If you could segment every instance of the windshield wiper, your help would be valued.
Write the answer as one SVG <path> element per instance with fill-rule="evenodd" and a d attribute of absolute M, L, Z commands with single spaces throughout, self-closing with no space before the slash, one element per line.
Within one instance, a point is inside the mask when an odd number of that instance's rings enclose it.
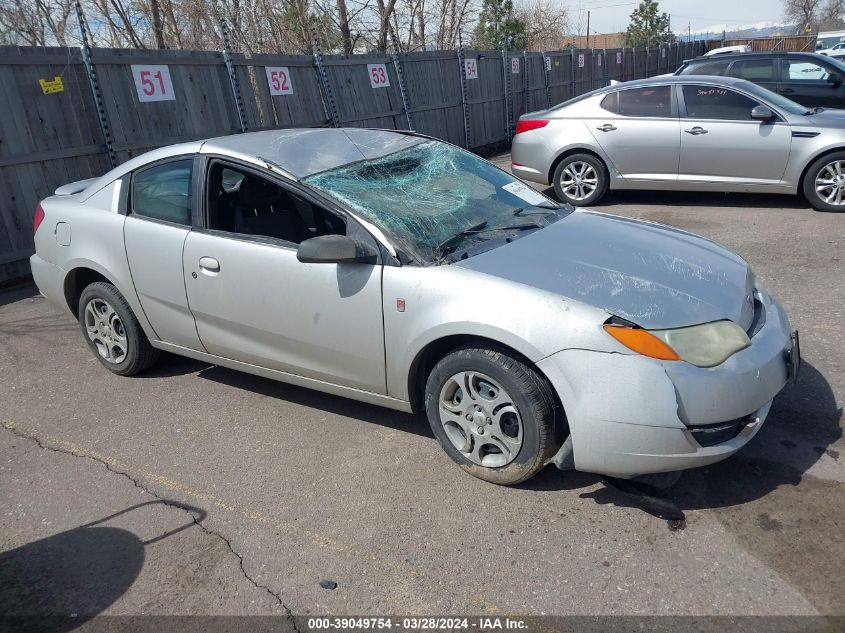
<path fill-rule="evenodd" d="M 527 223 L 516 225 L 500 227 L 488 227 L 488 222 L 484 221 L 456 234 L 444 241 L 436 248 L 439 256 L 438 263 L 442 262 L 447 255 L 459 244 L 468 237 L 484 233 L 499 231 L 513 231 L 520 230 L 540 229 L 547 225 L 535 223 Z"/>
<path fill-rule="evenodd" d="M 530 205 L 516 209 L 513 213 L 514 216 L 531 215 L 547 215 L 556 213 L 559 209 L 559 207 L 550 207 L 534 205 Z M 528 212 L 528 209 L 535 209 L 535 208 L 539 210 Z"/>
<path fill-rule="evenodd" d="M 467 228 L 453 235 L 437 245 L 436 249 L 441 259 L 444 255 L 448 253 L 450 248 L 455 246 L 471 235 L 472 235 L 484 229 L 488 226 L 488 221 L 485 220 Z"/>

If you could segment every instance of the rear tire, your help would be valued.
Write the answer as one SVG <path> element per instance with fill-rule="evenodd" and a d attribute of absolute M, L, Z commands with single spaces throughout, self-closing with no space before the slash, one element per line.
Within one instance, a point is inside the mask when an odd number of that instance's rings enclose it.
<path fill-rule="evenodd" d="M 816 210 L 830 212 L 845 212 L 845 152 L 839 151 L 824 156 L 815 161 L 808 169 L 804 177 L 802 186 L 805 197 Z"/>
<path fill-rule="evenodd" d="M 483 480 L 500 485 L 514 485 L 529 479 L 543 468 L 556 451 L 555 435 L 558 413 L 551 386 L 536 370 L 505 352 L 494 348 L 467 346 L 450 353 L 438 362 L 428 377 L 425 394 L 425 408 L 433 433 L 449 457 L 468 473 Z"/>
<path fill-rule="evenodd" d="M 130 307 L 120 292 L 112 284 L 104 282 L 95 282 L 86 287 L 81 294 L 78 306 L 78 316 L 83 336 L 97 359 L 110 371 L 121 376 L 130 376 L 141 372 L 153 365 L 159 357 L 159 350 L 153 348 Z"/>
<path fill-rule="evenodd" d="M 573 154 L 563 159 L 556 167 L 553 177 L 553 187 L 559 201 L 577 206 L 588 206 L 594 204 L 603 197 L 607 190 L 609 183 L 609 177 L 607 169 L 603 161 L 590 154 Z"/>

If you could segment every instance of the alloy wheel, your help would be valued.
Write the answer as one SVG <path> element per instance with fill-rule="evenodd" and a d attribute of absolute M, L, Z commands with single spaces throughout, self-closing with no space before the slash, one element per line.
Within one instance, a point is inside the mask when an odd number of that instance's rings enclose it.
<path fill-rule="evenodd" d="M 87 303 L 84 311 L 86 332 L 89 338 L 93 343 L 101 357 L 108 363 L 117 364 L 121 363 L 127 357 L 128 344 L 126 330 L 119 316 L 111 305 L 105 300 L 98 298 L 94 298 Z"/>
<path fill-rule="evenodd" d="M 594 193 L 598 185 L 598 179 L 596 171 L 594 167 L 588 163 L 583 161 L 573 161 L 564 168 L 561 174 L 560 183 L 561 189 L 566 197 L 572 200 L 579 201 L 585 200 Z"/>
<path fill-rule="evenodd" d="M 817 174 L 815 180 L 815 191 L 820 200 L 828 204 L 839 206 L 845 204 L 845 171 L 843 171 L 843 161 L 836 160 L 824 166 Z"/>
<path fill-rule="evenodd" d="M 439 396 L 439 415 L 445 434 L 454 447 L 473 463 L 488 467 L 500 467 L 508 464 L 515 459 L 523 444 L 523 426 L 521 418 L 512 398 L 500 384 L 488 376 L 475 371 L 464 371 L 455 374 L 445 381 Z"/>

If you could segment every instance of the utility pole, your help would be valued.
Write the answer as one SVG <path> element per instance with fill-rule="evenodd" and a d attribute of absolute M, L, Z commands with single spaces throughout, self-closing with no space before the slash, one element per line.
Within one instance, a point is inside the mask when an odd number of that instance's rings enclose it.
<path fill-rule="evenodd" d="M 688 23 L 688 43 L 691 39 L 691 23 Z"/>
<path fill-rule="evenodd" d="M 586 28 L 587 34 L 587 49 L 590 49 L 590 10 L 588 10 L 587 13 L 587 24 Z"/>

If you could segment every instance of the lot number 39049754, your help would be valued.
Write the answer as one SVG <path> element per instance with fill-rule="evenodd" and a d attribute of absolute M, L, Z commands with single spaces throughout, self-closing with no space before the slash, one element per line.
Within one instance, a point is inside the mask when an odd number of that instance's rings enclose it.
<path fill-rule="evenodd" d="M 272 96 L 283 95 L 289 95 L 293 94 L 293 86 L 292 81 L 288 67 L 265 67 L 266 74 L 270 93 Z"/>
<path fill-rule="evenodd" d="M 136 92 L 140 102 L 152 102 L 170 100 L 176 100 L 173 88 L 168 65 L 131 65 L 131 70 L 136 88 Z"/>

